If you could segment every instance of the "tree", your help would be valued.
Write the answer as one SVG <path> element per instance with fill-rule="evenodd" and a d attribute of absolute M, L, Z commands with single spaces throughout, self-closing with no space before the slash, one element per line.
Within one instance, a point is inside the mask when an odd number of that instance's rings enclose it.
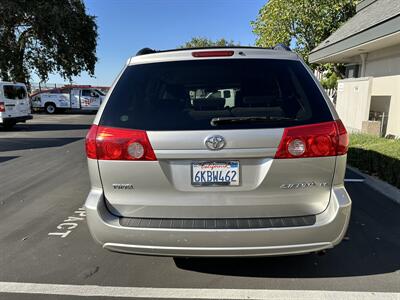
<path fill-rule="evenodd" d="M 308 56 L 311 50 L 327 38 L 344 22 L 355 14 L 355 6 L 358 0 L 269 0 L 260 10 L 257 19 L 251 23 L 253 28 L 253 32 L 257 35 L 256 45 L 266 47 L 271 47 L 279 43 L 289 46 L 294 44 L 293 50 L 302 55 L 305 61 L 308 62 Z"/>
<path fill-rule="evenodd" d="M 220 47 L 237 46 L 241 44 L 237 43 L 236 43 L 232 40 L 229 41 L 223 38 L 214 41 L 210 39 L 203 37 L 194 37 L 188 42 L 179 47 L 182 48 L 196 48 L 211 47 L 215 46 Z"/>
<path fill-rule="evenodd" d="M 318 65 L 317 68 L 322 74 L 320 81 L 322 85 L 325 89 L 331 89 L 336 87 L 337 85 L 337 81 L 340 79 L 344 78 L 345 70 L 345 68 L 343 64 L 338 64 L 326 63 L 328 64 Z"/>
<path fill-rule="evenodd" d="M 42 81 L 47 80 L 49 73 L 58 73 L 66 79 L 71 80 L 72 76 L 77 76 L 83 71 L 87 71 L 90 76 L 94 75 L 95 64 L 97 60 L 96 54 L 97 38 L 97 27 L 94 16 L 86 14 L 84 3 L 80 0 L 0 0 L 0 75 L 3 80 L 13 80 L 27 83 L 32 72 L 36 73 Z"/>

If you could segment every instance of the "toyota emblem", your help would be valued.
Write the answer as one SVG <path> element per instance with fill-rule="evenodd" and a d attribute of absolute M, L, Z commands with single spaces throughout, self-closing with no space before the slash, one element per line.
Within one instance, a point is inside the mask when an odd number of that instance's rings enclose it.
<path fill-rule="evenodd" d="M 220 150 L 224 147 L 226 143 L 224 138 L 222 136 L 218 135 L 214 135 L 214 136 L 207 137 L 204 142 L 206 147 L 210 150 L 214 151 L 216 150 Z"/>

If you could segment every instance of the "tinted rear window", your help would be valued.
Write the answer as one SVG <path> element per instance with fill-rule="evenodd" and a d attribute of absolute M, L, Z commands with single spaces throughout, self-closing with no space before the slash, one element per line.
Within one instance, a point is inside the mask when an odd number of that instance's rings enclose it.
<path fill-rule="evenodd" d="M 195 60 L 134 65 L 127 67 L 116 85 L 104 110 L 100 124 L 106 126 L 158 131 L 171 130 L 195 130 L 265 128 L 283 127 L 329 121 L 332 117 L 326 102 L 312 78 L 300 62 L 295 61 L 268 59 L 218 59 L 214 60 Z M 217 118 L 240 118 L 242 117 L 268 118 L 267 121 L 224 123 L 213 127 L 211 120 Z"/>
<path fill-rule="evenodd" d="M 5 98 L 12 100 L 16 100 L 25 99 L 27 95 L 26 90 L 23 86 L 8 85 L 4 85 L 3 88 Z"/>

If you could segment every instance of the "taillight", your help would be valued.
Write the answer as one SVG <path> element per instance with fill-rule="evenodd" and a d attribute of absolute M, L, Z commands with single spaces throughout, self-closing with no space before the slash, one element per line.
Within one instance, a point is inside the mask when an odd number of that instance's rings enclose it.
<path fill-rule="evenodd" d="M 88 158 L 97 159 L 96 142 L 96 137 L 98 125 L 93 124 L 90 129 L 87 135 L 86 136 L 85 144 L 86 148 L 86 153 Z"/>
<path fill-rule="evenodd" d="M 224 57 L 233 56 L 234 52 L 235 51 L 229 50 L 216 50 L 212 51 L 196 51 L 192 52 L 192 56 L 195 57 Z"/>
<path fill-rule="evenodd" d="M 4 102 L 0 102 L 0 112 L 5 112 L 5 106 Z"/>
<path fill-rule="evenodd" d="M 86 147 L 87 157 L 90 158 L 102 160 L 142 160 L 153 161 L 157 159 L 147 136 L 147 131 L 116 128 L 112 128 L 94 125 L 91 126 L 86 138 Z"/>
<path fill-rule="evenodd" d="M 336 123 L 338 134 L 338 138 L 339 138 L 337 150 L 337 155 L 342 155 L 347 153 L 348 149 L 349 141 L 349 137 L 348 135 L 345 127 L 341 120 L 338 120 L 334 123 Z"/>
<path fill-rule="evenodd" d="M 340 120 L 335 121 L 308 125 L 285 128 L 281 142 L 275 155 L 276 159 L 300 158 L 309 157 L 317 157 L 343 155 L 347 153 L 348 143 L 348 136 L 345 128 L 343 124 Z"/>

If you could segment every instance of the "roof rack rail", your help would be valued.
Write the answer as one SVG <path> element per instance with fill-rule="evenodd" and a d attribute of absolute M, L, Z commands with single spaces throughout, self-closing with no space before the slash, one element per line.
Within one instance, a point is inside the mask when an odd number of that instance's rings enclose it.
<path fill-rule="evenodd" d="M 136 56 L 149 54 L 156 53 L 157 51 L 153 49 L 146 47 L 144 48 L 143 48 L 136 53 Z"/>
<path fill-rule="evenodd" d="M 290 47 L 287 46 L 282 43 L 279 43 L 272 48 L 275 50 L 280 50 L 291 51 Z"/>

